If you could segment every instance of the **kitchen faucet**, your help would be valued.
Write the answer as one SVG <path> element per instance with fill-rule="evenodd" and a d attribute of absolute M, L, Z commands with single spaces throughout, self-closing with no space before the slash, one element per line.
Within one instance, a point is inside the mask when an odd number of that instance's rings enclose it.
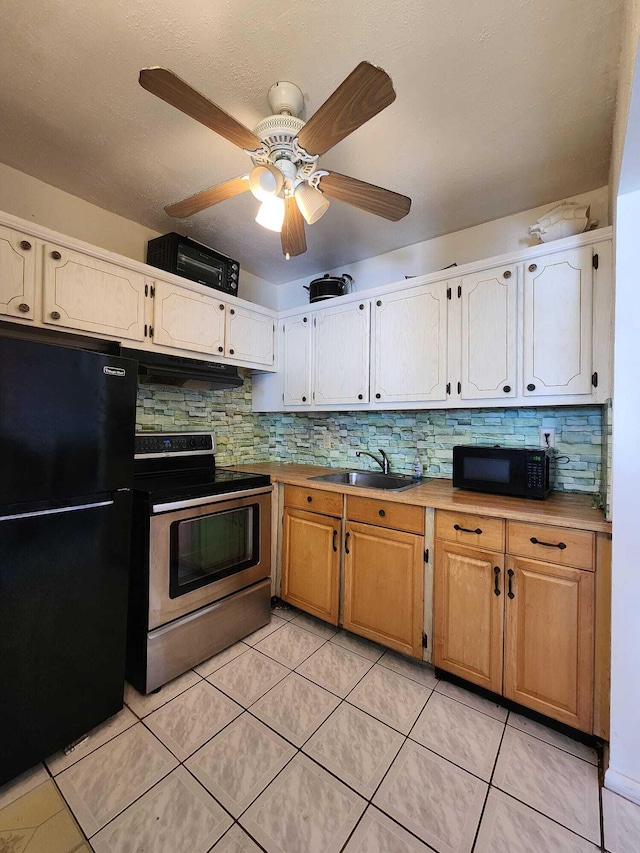
<path fill-rule="evenodd" d="M 380 448 L 377 449 L 381 455 L 381 459 L 374 454 L 368 451 L 357 451 L 355 456 L 359 457 L 362 455 L 370 456 L 373 459 L 380 465 L 384 474 L 390 474 L 390 464 L 387 456 L 385 452 Z"/>

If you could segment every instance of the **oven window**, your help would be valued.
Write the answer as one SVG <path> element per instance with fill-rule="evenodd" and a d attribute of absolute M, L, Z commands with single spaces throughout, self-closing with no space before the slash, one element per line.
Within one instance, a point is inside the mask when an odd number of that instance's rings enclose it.
<path fill-rule="evenodd" d="M 182 245 L 178 251 L 177 260 L 177 273 L 200 283 L 218 288 L 222 286 L 224 278 L 224 266 L 222 262 L 190 246 Z"/>
<path fill-rule="evenodd" d="M 466 481 L 480 481 L 496 483 L 510 483 L 510 460 L 503 458 L 478 457 L 466 456 L 463 461 L 463 476 Z"/>
<path fill-rule="evenodd" d="M 252 505 L 175 522 L 171 526 L 171 552 L 170 597 L 174 598 L 257 564 L 259 560 L 259 505 Z"/>

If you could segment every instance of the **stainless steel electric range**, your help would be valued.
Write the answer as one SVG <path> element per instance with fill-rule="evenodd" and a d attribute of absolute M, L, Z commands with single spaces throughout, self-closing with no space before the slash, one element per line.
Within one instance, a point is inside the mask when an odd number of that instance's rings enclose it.
<path fill-rule="evenodd" d="M 271 485 L 269 476 L 215 468 L 216 443 L 213 433 L 137 433 L 135 437 L 132 553 L 127 651 L 127 679 L 141 692 L 147 694 L 268 622 L 270 613 L 271 523 Z"/>

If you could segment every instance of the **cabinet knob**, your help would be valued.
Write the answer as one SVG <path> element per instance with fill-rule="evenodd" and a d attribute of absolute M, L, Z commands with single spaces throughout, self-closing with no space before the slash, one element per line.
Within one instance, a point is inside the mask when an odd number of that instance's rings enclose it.
<path fill-rule="evenodd" d="M 230 355 L 233 355 L 235 351 L 233 350 L 235 349 L 230 349 L 229 351 Z"/>
<path fill-rule="evenodd" d="M 230 314 L 233 315 L 235 314 L 235 309 L 231 308 L 230 310 Z"/>
<path fill-rule="evenodd" d="M 61 316 L 59 312 L 58 311 L 54 311 L 50 313 L 50 318 L 54 320 L 59 320 Z"/>
<path fill-rule="evenodd" d="M 503 274 L 503 278 L 508 279 L 512 276 L 512 272 L 510 270 L 506 270 Z"/>
<path fill-rule="evenodd" d="M 304 396 L 300 399 L 302 399 L 302 402 L 306 402 L 307 399 L 306 396 Z"/>
<path fill-rule="evenodd" d="M 364 304 L 359 304 L 359 310 L 364 310 Z"/>
<path fill-rule="evenodd" d="M 385 517 L 386 514 L 384 509 L 380 509 L 378 513 L 380 517 Z"/>
<path fill-rule="evenodd" d="M 361 400 L 363 399 L 363 394 L 358 394 L 358 399 Z"/>
<path fill-rule="evenodd" d="M 222 312 L 224 309 L 224 304 L 220 303 L 219 306 L 219 308 Z"/>
<path fill-rule="evenodd" d="M 530 392 L 535 390 L 536 389 L 536 385 L 532 383 L 529 383 L 527 386 L 527 390 L 530 391 Z"/>
<path fill-rule="evenodd" d="M 528 270 L 531 272 L 533 272 L 537 270 L 537 264 L 533 263 L 529 265 Z"/>
<path fill-rule="evenodd" d="M 312 502 L 312 496 L 308 495 L 307 498 L 307 502 L 310 503 Z"/>
<path fill-rule="evenodd" d="M 30 250 L 32 248 L 32 244 L 28 241 L 27 240 L 24 240 L 20 241 L 20 248 L 26 251 Z"/>
<path fill-rule="evenodd" d="M 503 388 L 503 392 L 508 393 L 511 391 L 511 386 L 509 385 L 505 385 Z"/>
<path fill-rule="evenodd" d="M 223 351 L 223 347 L 221 346 L 218 347 L 218 352 L 222 353 Z"/>
<path fill-rule="evenodd" d="M 381 398 L 381 394 L 380 393 L 376 393 L 375 397 L 377 398 L 375 399 L 379 399 Z"/>
<path fill-rule="evenodd" d="M 51 252 L 51 257 L 55 260 L 60 260 L 62 256 L 60 252 L 56 250 L 55 250 Z"/>
<path fill-rule="evenodd" d="M 382 301 L 381 300 L 377 300 L 376 304 L 379 308 L 382 304 Z"/>
<path fill-rule="evenodd" d="M 305 318 L 304 316 L 303 321 L 305 324 L 308 320 L 308 318 L 306 317 Z"/>
<path fill-rule="evenodd" d="M 29 312 L 30 308 L 30 306 L 26 303 L 20 303 L 18 306 L 18 310 L 23 313 L 25 313 Z"/>

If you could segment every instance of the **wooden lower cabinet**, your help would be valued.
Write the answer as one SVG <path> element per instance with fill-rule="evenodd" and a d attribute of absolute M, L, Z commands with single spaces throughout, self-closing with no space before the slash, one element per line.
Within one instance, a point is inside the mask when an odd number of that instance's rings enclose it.
<path fill-rule="evenodd" d="M 367 524 L 347 521 L 345 529 L 345 541 L 343 611 L 343 625 L 346 629 L 410 656 L 422 659 L 422 640 L 424 581 L 424 536 Z"/>
<path fill-rule="evenodd" d="M 339 590 L 341 527 L 340 519 L 316 513 L 285 507 L 283 522 L 283 548 L 281 597 L 286 601 L 334 625 L 338 625 L 339 609 Z"/>
<path fill-rule="evenodd" d="M 514 557 L 507 557 L 513 598 L 506 598 L 504 682 L 504 695 L 508 698 L 578 729 L 590 732 L 592 728 L 594 646 L 594 613 L 595 573 L 554 564 Z"/>
<path fill-rule="evenodd" d="M 434 665 L 496 693 L 502 693 L 503 652 L 504 574 L 504 554 L 495 552 L 439 541 L 436 545 L 434 584 Z"/>

